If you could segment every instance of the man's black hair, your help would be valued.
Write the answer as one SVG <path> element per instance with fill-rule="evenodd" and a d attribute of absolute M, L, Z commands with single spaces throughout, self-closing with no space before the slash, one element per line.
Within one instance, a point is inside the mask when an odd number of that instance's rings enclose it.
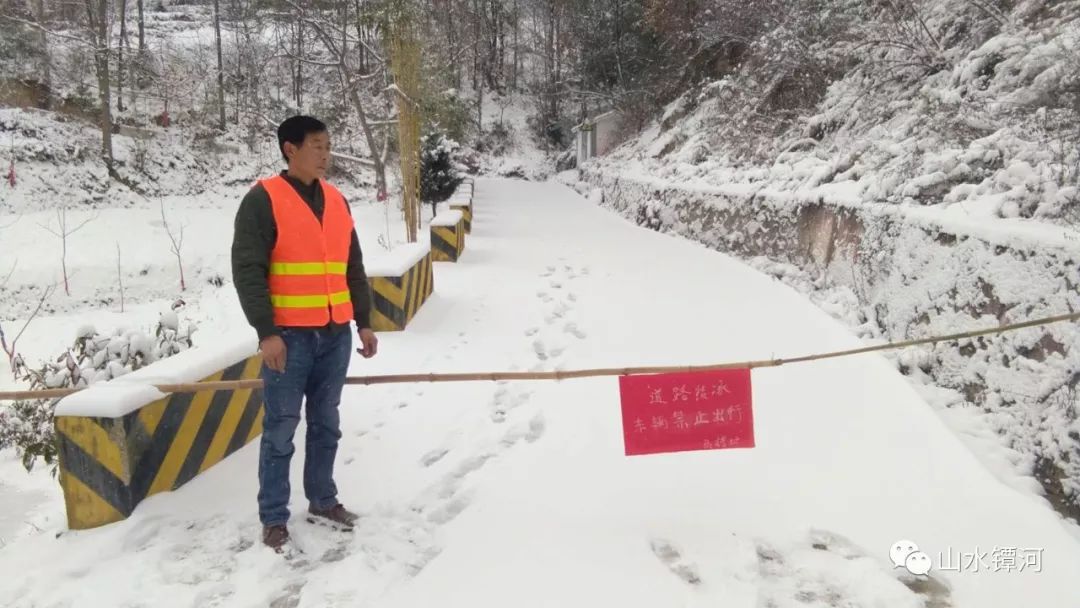
<path fill-rule="evenodd" d="M 284 142 L 290 142 L 297 146 L 301 145 L 308 134 L 318 133 L 327 131 L 327 126 L 321 121 L 311 116 L 297 115 L 287 119 L 280 124 L 277 130 L 277 134 L 279 145 L 279 150 L 287 163 L 289 158 L 285 155 L 284 146 Z"/>

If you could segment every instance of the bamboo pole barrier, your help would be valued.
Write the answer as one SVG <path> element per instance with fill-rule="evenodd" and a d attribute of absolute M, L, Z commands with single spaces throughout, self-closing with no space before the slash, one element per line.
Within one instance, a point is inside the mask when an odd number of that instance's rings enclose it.
<path fill-rule="evenodd" d="M 485 381 L 519 381 L 562 380 L 595 377 L 642 375 L 663 373 L 696 372 L 748 368 L 763 368 L 891 350 L 896 350 L 913 346 L 954 341 L 1065 322 L 1080 321 L 1080 313 L 1071 313 L 978 330 L 869 346 L 782 359 L 756 360 L 695 366 L 672 366 L 605 368 L 540 372 L 483 372 L 400 374 L 372 376 L 346 377 L 345 385 L 365 385 L 426 382 L 431 383 Z M 153 384 L 162 393 L 192 393 L 201 391 L 259 389 L 264 384 L 260 378 L 230 381 L 213 381 L 171 384 Z M 0 401 L 61 398 L 86 389 L 70 388 L 0 392 Z"/>

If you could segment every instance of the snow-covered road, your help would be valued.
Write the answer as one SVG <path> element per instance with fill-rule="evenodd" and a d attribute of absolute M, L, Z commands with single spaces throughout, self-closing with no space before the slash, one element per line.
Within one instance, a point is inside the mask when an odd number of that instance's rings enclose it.
<path fill-rule="evenodd" d="M 314 560 L 307 568 L 287 564 L 260 544 L 255 501 L 257 444 L 252 444 L 176 492 L 151 497 L 128 520 L 97 530 L 62 533 L 61 503 L 42 505 L 53 527 L 24 535 L 0 549 L 0 606 L 642 606 L 923 606 L 927 597 L 910 590 L 931 588 L 939 606 L 1075 606 L 1080 604 L 1080 535 L 1042 500 L 997 481 L 883 356 L 864 356 L 754 371 L 755 449 L 624 457 L 617 379 L 347 387 L 337 478 L 343 502 L 365 516 L 358 530 L 342 544 L 294 516 L 293 534 Z M 473 229 L 459 264 L 436 264 L 435 293 L 404 333 L 383 334 L 378 358 L 353 362 L 352 374 L 520 370 L 712 363 L 786 356 L 856 346 L 855 338 L 794 291 L 722 254 L 632 225 L 556 183 L 478 180 Z M 932 559 L 931 582 L 919 581 L 890 561 L 890 547 L 900 539 L 913 541 Z M 293 513 L 302 512 L 303 442 L 299 440 L 293 475 Z M 1009 547 L 1017 550 L 1014 569 L 1005 561 Z"/>

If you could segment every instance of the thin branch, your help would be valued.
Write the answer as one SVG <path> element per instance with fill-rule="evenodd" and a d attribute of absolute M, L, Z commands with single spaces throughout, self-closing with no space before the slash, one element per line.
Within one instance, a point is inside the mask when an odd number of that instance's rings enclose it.
<path fill-rule="evenodd" d="M 66 234 L 70 235 L 73 234 L 82 228 L 90 222 L 97 218 L 97 214 L 88 218 L 81 223 Z"/>
<path fill-rule="evenodd" d="M 345 160 L 356 162 L 362 164 L 366 166 L 374 166 L 375 164 L 373 161 L 343 154 L 334 152 L 331 152 L 331 156 Z"/>
<path fill-rule="evenodd" d="M 122 279 L 121 260 L 121 255 L 119 242 L 116 242 L 117 260 L 117 268 L 120 297 L 121 314 L 124 312 L 124 288 Z"/>
<path fill-rule="evenodd" d="M 27 328 L 30 323 L 39 313 L 44 304 L 51 295 L 57 286 L 54 284 L 45 289 L 36 307 L 19 332 L 13 340 L 11 346 L 13 351 L 15 345 Z"/>
<path fill-rule="evenodd" d="M 0 282 L 0 288 L 6 285 L 12 277 L 17 266 L 18 258 L 16 258 L 10 270 L 2 282 Z"/>
<path fill-rule="evenodd" d="M 182 256 L 182 249 L 184 233 L 184 224 L 180 225 L 178 234 L 173 232 L 166 218 L 163 199 L 159 199 L 161 215 L 164 227 L 171 242 L 171 250 L 177 259 L 180 276 L 181 290 L 186 290 L 186 283 L 184 275 Z"/>
<path fill-rule="evenodd" d="M 419 104 L 413 100 L 398 87 L 397 84 L 392 84 L 388 86 L 382 91 L 390 91 L 395 92 L 408 102 L 415 107 L 420 108 Z"/>
<path fill-rule="evenodd" d="M 0 18 L 15 23 L 17 23 L 31 27 L 52 36 L 76 42 L 87 46 L 96 51 L 102 49 L 96 44 L 85 40 L 79 37 L 52 31 L 48 29 L 36 22 L 15 17 L 8 15 L 0 14 Z M 105 50 L 111 50 L 111 46 Z"/>
<path fill-rule="evenodd" d="M 8 356 L 9 364 L 13 373 L 16 373 L 16 363 L 17 356 L 16 347 L 17 343 L 24 333 L 29 325 L 39 313 L 45 302 L 49 298 L 56 286 L 55 284 L 45 289 L 35 309 L 30 316 L 24 323 L 16 336 L 9 344 L 6 339 L 2 326 L 0 324 L 0 346 Z"/>
<path fill-rule="evenodd" d="M 275 55 L 270 58 L 273 59 L 279 59 L 286 58 L 296 60 L 306 64 L 324 67 L 331 67 L 336 68 L 340 66 L 341 63 L 317 61 L 297 56 L 288 51 L 284 53 Z"/>
<path fill-rule="evenodd" d="M 20 214 L 11 222 L 7 224 L 0 225 L 0 231 L 4 230 L 13 226 L 19 222 L 22 217 L 22 214 Z"/>

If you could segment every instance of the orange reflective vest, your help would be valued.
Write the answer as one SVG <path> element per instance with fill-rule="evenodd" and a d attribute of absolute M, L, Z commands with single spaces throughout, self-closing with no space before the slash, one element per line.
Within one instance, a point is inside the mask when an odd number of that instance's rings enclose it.
<path fill-rule="evenodd" d="M 270 255 L 269 289 L 275 324 L 282 327 L 321 327 L 332 321 L 343 324 L 353 320 L 353 310 L 346 275 L 353 224 L 343 196 L 336 188 L 320 180 L 324 201 L 324 210 L 321 224 L 309 206 L 281 175 L 259 181 L 269 195 L 277 230 L 276 243 Z"/>

